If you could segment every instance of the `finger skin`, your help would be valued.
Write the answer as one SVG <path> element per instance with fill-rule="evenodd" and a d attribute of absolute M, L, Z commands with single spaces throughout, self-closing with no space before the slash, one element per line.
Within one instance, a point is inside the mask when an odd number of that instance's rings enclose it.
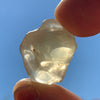
<path fill-rule="evenodd" d="M 66 29 L 73 34 L 77 36 L 82 37 L 92 36 L 100 32 L 100 0 L 63 0 L 58 6 L 55 10 L 55 16 L 59 23 L 63 25 L 65 29 Z"/>
<path fill-rule="evenodd" d="M 52 84 L 54 85 L 46 85 L 34 82 L 33 82 L 29 79 L 24 79 L 26 80 L 19 81 L 15 86 L 13 90 L 14 98 L 16 100 L 81 100 L 80 98 L 71 92 L 58 85 Z"/>

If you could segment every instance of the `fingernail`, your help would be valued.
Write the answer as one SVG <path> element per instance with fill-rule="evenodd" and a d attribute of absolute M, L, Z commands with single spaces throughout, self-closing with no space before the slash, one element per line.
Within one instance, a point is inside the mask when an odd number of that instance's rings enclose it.
<path fill-rule="evenodd" d="M 39 94 L 38 90 L 33 86 L 35 85 L 31 85 L 28 83 L 29 84 L 26 83 L 22 85 L 19 85 L 18 87 L 18 84 L 21 84 L 19 83 L 17 83 L 17 84 L 17 88 L 15 89 L 13 95 L 14 93 L 14 100 L 39 100 Z M 21 82 L 21 81 L 20 80 L 20 82 Z M 16 86 L 15 85 L 15 87 L 16 87 Z"/>

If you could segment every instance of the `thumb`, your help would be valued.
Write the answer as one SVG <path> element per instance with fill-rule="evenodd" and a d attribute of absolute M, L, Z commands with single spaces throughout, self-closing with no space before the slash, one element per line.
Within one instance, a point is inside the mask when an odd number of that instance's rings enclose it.
<path fill-rule="evenodd" d="M 51 85 L 47 85 L 34 82 L 33 82 L 29 79 L 26 79 L 19 81 L 15 86 L 13 90 L 14 98 L 16 100 L 81 100 L 80 98 L 71 92 L 58 85 L 53 84 Z"/>

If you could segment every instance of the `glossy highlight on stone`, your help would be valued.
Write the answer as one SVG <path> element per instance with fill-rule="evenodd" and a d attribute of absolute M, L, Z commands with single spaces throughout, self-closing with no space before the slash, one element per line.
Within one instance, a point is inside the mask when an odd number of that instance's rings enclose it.
<path fill-rule="evenodd" d="M 51 84 L 62 81 L 64 77 L 67 70 L 67 68 L 71 60 L 76 49 L 76 42 L 74 36 L 67 31 L 54 19 L 47 19 L 49 20 L 45 20 L 39 29 L 32 31 L 31 31 L 27 34 L 26 35 L 20 46 L 20 50 L 24 63 L 24 65 L 28 74 L 32 81 L 36 81 L 45 84 Z"/>

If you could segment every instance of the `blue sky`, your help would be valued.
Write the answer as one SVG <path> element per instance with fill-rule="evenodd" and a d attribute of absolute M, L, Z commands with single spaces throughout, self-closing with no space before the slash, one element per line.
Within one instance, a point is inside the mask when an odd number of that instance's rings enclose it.
<path fill-rule="evenodd" d="M 27 78 L 28 76 L 25 70 L 23 63 L 22 58 L 19 51 L 19 47 L 26 33 L 39 27 L 44 19 L 49 19 L 54 18 L 54 10 L 59 2 L 61 1 L 59 0 L 8 0 L 0 0 L 0 69 L 0 100 L 13 100 L 13 96 L 12 93 L 13 87 L 17 81 L 23 78 Z M 77 48 L 77 49 L 71 62 L 68 68 L 64 81 L 59 84 L 63 86 L 68 89 L 77 95 L 85 100 L 92 100 L 96 98 L 100 98 L 100 45 L 99 47 L 100 39 L 100 34 L 97 35 L 92 37 L 83 38 L 77 37 L 76 36 Z"/>

